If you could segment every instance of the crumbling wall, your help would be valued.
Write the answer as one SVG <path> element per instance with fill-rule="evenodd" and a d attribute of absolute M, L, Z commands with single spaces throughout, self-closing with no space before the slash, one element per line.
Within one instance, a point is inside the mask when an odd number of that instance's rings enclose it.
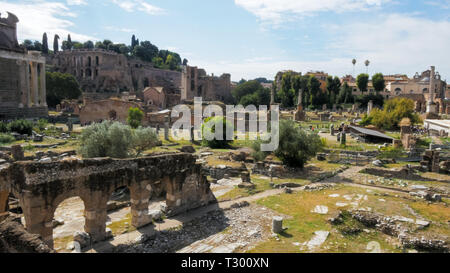
<path fill-rule="evenodd" d="M 64 161 L 47 163 L 31 162 L 17 162 L 0 172 L 0 185 L 10 185 L 11 192 L 19 198 L 28 231 L 34 234 L 40 234 L 45 242 L 53 248 L 53 223 L 54 213 L 59 204 L 70 197 L 79 197 L 83 200 L 85 209 L 85 231 L 89 234 L 93 241 L 103 241 L 106 237 L 107 203 L 113 191 L 122 187 L 128 187 L 130 191 L 131 203 L 132 225 L 137 228 L 150 224 L 152 220 L 148 210 L 149 202 L 153 189 L 164 188 L 166 192 L 166 208 L 163 212 L 169 217 L 207 204 L 216 201 L 205 175 L 193 155 L 181 153 L 176 154 L 153 156 L 144 158 L 119 160 L 106 158 Z"/>
<path fill-rule="evenodd" d="M 22 225 L 15 221 L 11 218 L 9 218 L 4 221 L 0 223 L 0 253 L 53 253 L 54 251 L 44 243 L 39 235 L 33 234 L 28 233 Z"/>

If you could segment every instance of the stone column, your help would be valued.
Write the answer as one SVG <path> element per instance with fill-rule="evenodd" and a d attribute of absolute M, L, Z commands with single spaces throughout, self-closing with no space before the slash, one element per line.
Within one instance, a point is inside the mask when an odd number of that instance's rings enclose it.
<path fill-rule="evenodd" d="M 44 107 L 47 107 L 46 96 L 46 72 L 45 63 L 41 63 L 40 66 L 40 105 Z"/>
<path fill-rule="evenodd" d="M 373 101 L 369 101 L 368 106 L 367 115 L 370 115 L 371 111 L 372 113 L 373 107 Z"/>
<path fill-rule="evenodd" d="M 26 84 L 26 90 L 27 106 L 28 108 L 32 107 L 31 89 L 30 74 L 30 65 L 28 61 L 26 61 L 25 78 L 26 76 L 25 86 Z"/>
<path fill-rule="evenodd" d="M 430 73 L 430 100 L 433 104 L 434 103 L 435 95 L 435 67 L 433 66 L 431 66 Z"/>
<path fill-rule="evenodd" d="M 148 209 L 151 190 L 151 186 L 148 182 L 146 186 L 143 182 L 141 185 L 135 185 L 130 188 L 131 204 L 132 225 L 136 228 L 142 227 L 152 223 L 152 219 L 149 213 Z"/>
<path fill-rule="evenodd" d="M 45 243 L 51 248 L 53 248 L 53 216 L 54 211 L 50 208 L 46 206 L 46 202 L 42 198 L 34 196 L 30 191 L 25 191 L 20 194 L 20 204 L 22 208 L 26 224 L 26 229 L 29 233 L 34 234 L 39 234 L 42 238 Z"/>
<path fill-rule="evenodd" d="M 31 72 L 32 78 L 32 87 L 33 105 L 34 107 L 38 106 L 39 98 L 39 93 L 38 80 L 38 76 L 37 63 L 33 62 L 32 65 L 32 74 Z"/>
<path fill-rule="evenodd" d="M 105 240 L 106 236 L 107 207 L 107 198 L 105 194 L 104 198 L 101 193 L 93 193 L 90 198 L 90 200 L 85 201 L 85 232 L 89 234 L 93 242 L 97 242 Z"/>
<path fill-rule="evenodd" d="M 0 222 L 7 218 L 9 214 L 6 210 L 7 204 L 8 204 L 8 200 L 9 192 L 7 191 L 0 191 Z"/>
<path fill-rule="evenodd" d="M 186 177 L 186 173 L 176 173 L 171 177 L 167 177 L 163 180 L 165 184 L 166 192 L 166 204 L 167 208 L 166 215 L 170 216 L 179 213 L 182 205 L 182 196 L 181 192 L 183 183 Z"/>

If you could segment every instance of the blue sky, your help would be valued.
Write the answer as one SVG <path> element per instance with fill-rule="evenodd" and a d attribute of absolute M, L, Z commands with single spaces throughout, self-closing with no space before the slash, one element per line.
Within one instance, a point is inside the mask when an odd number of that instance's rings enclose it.
<path fill-rule="evenodd" d="M 204 67 L 210 74 L 232 73 L 232 80 L 256 78 L 260 76 L 272 79 L 277 71 L 288 69 L 299 71 L 320 70 L 339 76 L 352 73 L 353 69 L 351 62 L 353 58 L 357 59 L 356 73 L 365 72 L 364 60 L 370 60 L 369 75 L 380 71 L 386 74 L 405 73 L 411 76 L 416 72 L 421 72 L 434 64 L 445 80 L 450 78 L 450 0 L 407 1 L 391 0 L 121 0 L 52 0 L 48 1 L 36 0 L 18 1 L 0 0 L 0 12 L 10 11 L 19 16 L 19 39 L 41 39 L 43 31 L 48 32 L 50 39 L 57 32 L 62 38 L 71 32 L 72 39 L 81 41 L 109 39 L 118 43 L 130 43 L 131 35 L 135 34 L 140 40 L 149 40 L 160 48 L 176 51 L 189 60 L 190 65 Z"/>

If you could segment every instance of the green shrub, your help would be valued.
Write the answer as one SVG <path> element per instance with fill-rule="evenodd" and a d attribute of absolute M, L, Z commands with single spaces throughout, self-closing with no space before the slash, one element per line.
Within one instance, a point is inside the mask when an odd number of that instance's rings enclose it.
<path fill-rule="evenodd" d="M 263 142 L 264 141 L 258 140 L 252 143 L 251 147 L 253 150 L 252 154 L 251 154 L 253 158 L 257 161 L 264 161 L 266 157 L 270 154 L 269 152 L 265 152 L 261 151 L 260 147 Z"/>
<path fill-rule="evenodd" d="M 8 132 L 7 125 L 5 122 L 0 121 L 0 133 L 6 133 Z"/>
<path fill-rule="evenodd" d="M 15 138 L 12 136 L 8 134 L 0 133 L 0 144 L 7 144 L 11 143 L 15 141 Z"/>
<path fill-rule="evenodd" d="M 155 131 L 153 129 L 149 128 L 145 128 L 139 127 L 139 128 L 133 131 L 133 149 L 135 152 L 135 156 L 138 157 L 145 151 L 154 147 L 158 144 L 159 140 L 157 135 Z"/>
<path fill-rule="evenodd" d="M 159 140 L 156 135 L 151 129 L 141 128 L 134 130 L 129 126 L 118 122 L 105 121 L 102 123 L 94 124 L 84 129 L 80 137 L 80 152 L 83 157 L 88 158 L 104 157 L 121 158 L 127 158 L 134 155 L 139 156 L 142 152 L 155 146 Z"/>
<path fill-rule="evenodd" d="M 285 164 L 292 167 L 298 167 L 303 168 L 306 162 L 317 154 L 322 148 L 322 143 L 320 138 L 317 133 L 307 131 L 302 129 L 292 120 L 280 120 L 280 133 L 279 146 L 275 153 L 276 156 Z"/>
<path fill-rule="evenodd" d="M 32 122 L 25 120 L 16 120 L 7 124 L 7 131 L 10 132 L 14 132 L 20 134 L 25 134 L 30 135 L 32 134 L 33 126 Z"/>
<path fill-rule="evenodd" d="M 140 110 L 140 109 L 136 107 L 137 108 L 130 108 L 128 112 L 128 116 L 127 121 L 130 126 L 135 129 L 142 125 L 142 120 L 144 116 L 144 112 Z"/>
<path fill-rule="evenodd" d="M 227 122 L 226 118 L 219 116 L 215 117 L 211 117 L 206 119 L 202 125 L 202 130 L 203 136 L 202 145 L 207 147 L 214 148 L 227 148 L 232 141 L 233 140 L 227 140 L 226 131 L 231 128 L 230 127 L 231 125 Z M 207 140 L 207 136 L 209 135 L 210 136 L 215 134 L 216 126 L 217 124 L 221 124 L 223 129 L 223 140 L 217 140 L 215 137 L 211 140 Z"/>
<path fill-rule="evenodd" d="M 323 147 L 323 142 L 317 133 L 307 131 L 303 129 L 292 120 L 280 120 L 280 128 L 279 126 L 280 134 L 279 145 L 278 149 L 273 152 L 285 165 L 292 167 L 298 167 L 303 168 L 306 162 L 317 154 Z M 258 155 L 261 152 L 259 143 L 255 141 L 255 145 L 251 147 L 255 150 L 254 154 Z"/>
<path fill-rule="evenodd" d="M 362 120 L 361 125 L 365 125 L 372 124 L 381 129 L 390 130 L 394 130 L 399 128 L 399 124 L 402 119 L 407 118 L 411 121 L 412 124 L 416 124 L 421 122 L 420 117 L 415 113 L 414 106 L 414 101 L 410 99 L 404 98 L 394 98 L 387 101 L 384 106 L 383 110 L 373 109 L 369 116 L 363 117 L 363 122 Z"/>
<path fill-rule="evenodd" d="M 39 131 L 44 131 L 46 128 L 48 124 L 48 121 L 45 119 L 41 119 L 37 122 L 36 126 Z"/>

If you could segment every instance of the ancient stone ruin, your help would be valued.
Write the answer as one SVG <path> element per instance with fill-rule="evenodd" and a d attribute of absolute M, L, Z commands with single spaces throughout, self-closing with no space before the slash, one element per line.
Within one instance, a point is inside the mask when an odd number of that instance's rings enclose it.
<path fill-rule="evenodd" d="M 40 52 L 34 51 L 27 52 L 24 48 L 19 47 L 17 39 L 17 25 L 18 19 L 14 14 L 8 13 L 8 18 L 0 18 L 0 119 L 13 119 L 19 117 L 28 118 L 43 117 L 48 115 L 48 110 L 46 100 L 46 84 L 45 80 L 46 62 L 45 58 L 41 56 Z"/>
<path fill-rule="evenodd" d="M 26 230 L 32 234 L 39 234 L 48 246 L 53 247 L 53 222 L 55 210 L 61 202 L 72 197 L 79 197 L 83 200 L 85 209 L 85 231 L 94 242 L 103 241 L 107 236 L 106 228 L 107 216 L 107 202 L 113 191 L 122 187 L 128 187 L 131 198 L 132 225 L 137 228 L 150 224 L 152 220 L 148 210 L 149 200 L 153 191 L 166 192 L 166 207 L 163 212 L 169 217 L 216 201 L 202 172 L 200 164 L 196 164 L 195 159 L 191 154 L 182 154 L 162 155 L 136 159 L 118 160 L 108 158 L 65 161 L 49 163 L 23 162 L 16 162 L 0 170 L 0 214 L 5 212 L 7 196 L 11 193 L 18 198 L 24 214 Z"/>

